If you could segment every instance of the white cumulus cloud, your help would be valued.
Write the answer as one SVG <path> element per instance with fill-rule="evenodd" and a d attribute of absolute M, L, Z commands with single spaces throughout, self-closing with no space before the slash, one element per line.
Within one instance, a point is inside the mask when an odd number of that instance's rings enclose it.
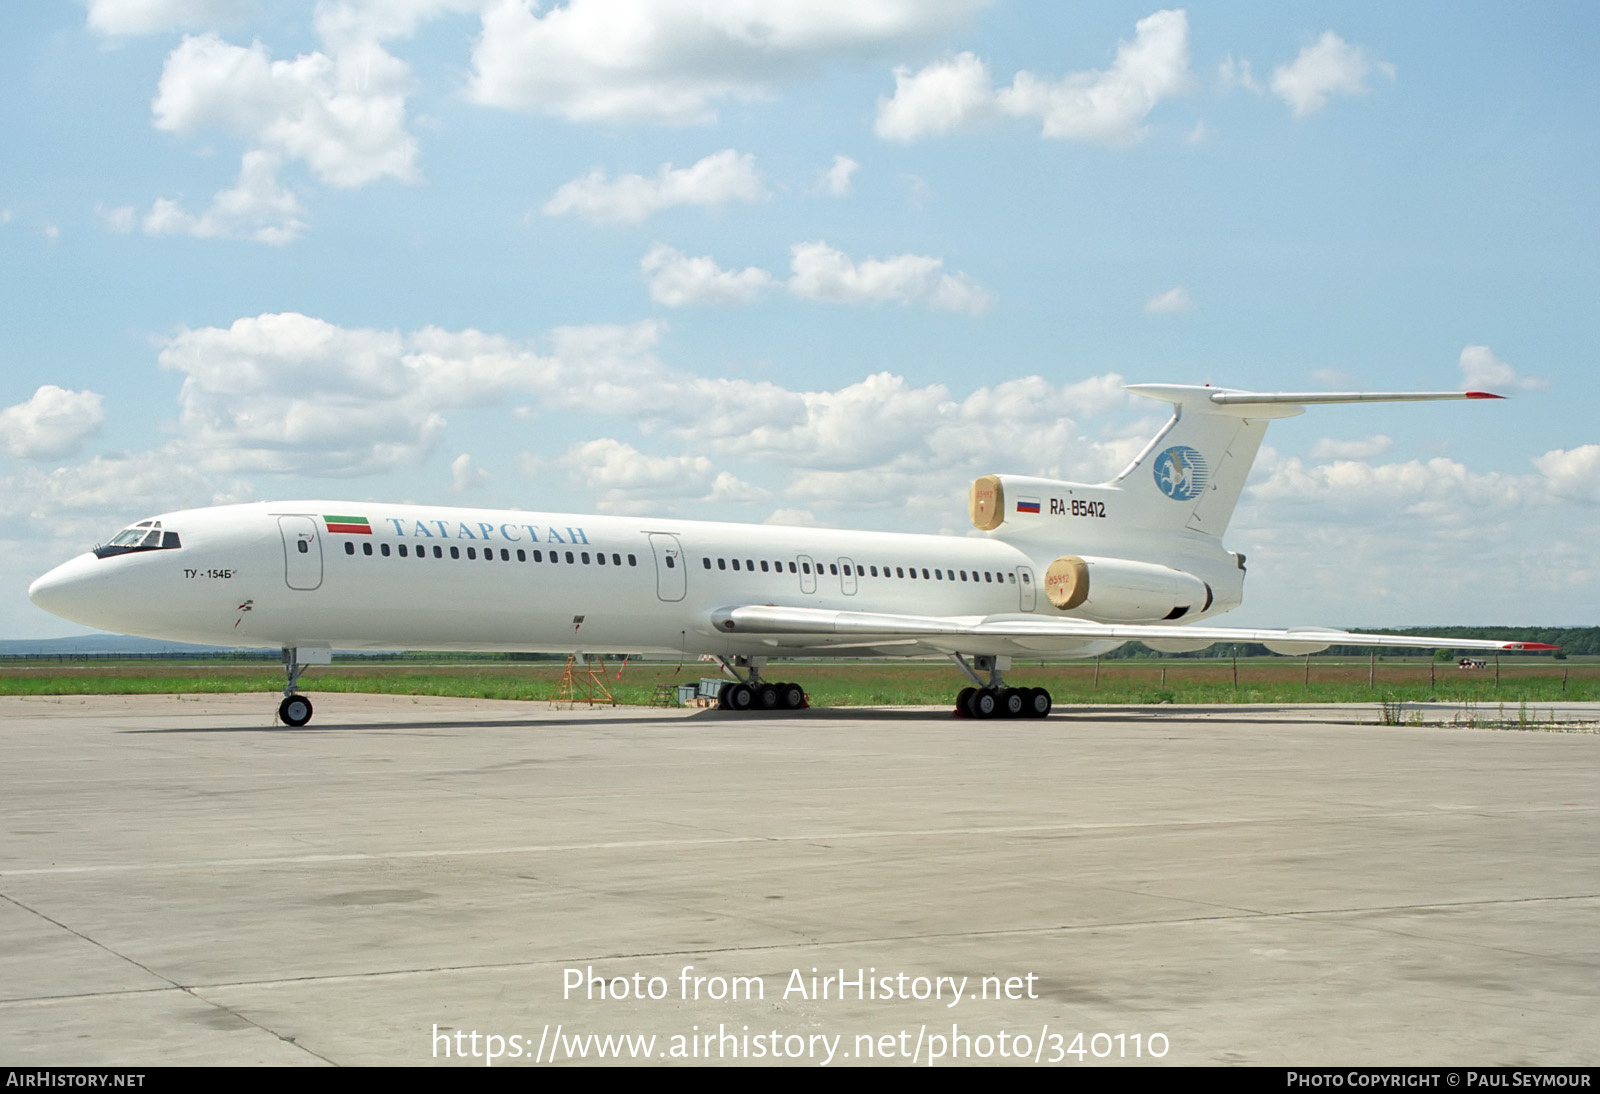
<path fill-rule="evenodd" d="M 89 29 L 107 36 L 129 36 L 201 28 L 240 19 L 249 13 L 253 5 L 252 0 L 89 0 L 86 21 Z"/>
<path fill-rule="evenodd" d="M 451 489 L 453 493 L 460 494 L 466 493 L 488 482 L 489 474 L 475 465 L 470 454 L 464 453 L 451 462 Z"/>
<path fill-rule="evenodd" d="M 754 303 L 773 283 L 772 274 L 756 267 L 748 267 L 741 271 L 723 270 L 708 256 L 690 257 L 666 245 L 656 245 L 641 260 L 641 269 L 649 276 L 650 297 L 657 302 L 672 307 L 699 305 L 740 305 Z"/>
<path fill-rule="evenodd" d="M 341 48 L 334 57 L 315 51 L 290 60 L 273 60 L 259 41 L 248 47 L 231 45 L 212 33 L 187 37 L 167 58 L 152 107 L 156 128 L 187 136 L 214 129 L 244 138 L 252 147 L 272 152 L 284 160 L 300 160 L 324 183 L 341 188 L 359 187 L 385 177 L 408 181 L 416 179 L 417 142 L 405 129 L 405 98 L 410 88 L 409 68 L 372 41 Z"/>
<path fill-rule="evenodd" d="M 105 418 L 101 395 L 92 391 L 71 391 L 47 383 L 39 387 L 30 399 L 25 402 L 0 409 L 0 447 L 13 456 L 30 460 L 51 459 L 73 453 L 83 441 L 102 427 Z"/>
<path fill-rule="evenodd" d="M 1570 450 L 1553 450 L 1537 458 L 1535 464 L 1554 494 L 1560 497 L 1589 502 L 1600 502 L 1600 444 L 1589 444 Z"/>
<path fill-rule="evenodd" d="M 941 258 L 906 253 L 885 259 L 865 259 L 858 263 L 847 255 L 821 241 L 794 244 L 791 250 L 791 277 L 787 284 L 791 293 L 804 299 L 843 303 L 870 303 L 893 302 L 973 315 L 986 311 L 992 304 L 993 297 L 964 274 L 943 274 Z"/>
<path fill-rule="evenodd" d="M 1519 390 L 1545 390 L 1548 386 L 1547 382 L 1536 378 L 1520 376 L 1515 369 L 1497 357 L 1487 345 L 1467 345 L 1461 352 L 1458 363 L 1464 384 L 1471 390 L 1487 390 L 1495 393 Z"/>
<path fill-rule="evenodd" d="M 1289 105 L 1295 117 L 1306 117 L 1324 108 L 1330 96 L 1335 94 L 1358 95 L 1368 93 L 1367 79 L 1375 71 L 1393 79 L 1396 69 L 1391 63 L 1374 60 L 1363 47 L 1352 46 L 1331 30 L 1323 33 L 1316 43 L 1302 49 L 1294 60 L 1274 70 L 1270 82 L 1271 91 Z"/>
<path fill-rule="evenodd" d="M 986 63 L 968 51 L 915 72 L 903 67 L 895 70 L 896 88 L 893 96 L 880 101 L 874 130 L 881 138 L 903 142 L 982 124 L 1004 116 L 1037 119 L 1044 137 L 1116 145 L 1132 144 L 1143 137 L 1145 120 L 1158 104 L 1188 88 L 1188 22 L 1183 10 L 1161 10 L 1137 22 L 1133 41 L 1120 43 L 1111 68 L 1075 73 L 1054 79 L 1018 71 L 1009 86 L 996 89 Z"/>
<path fill-rule="evenodd" d="M 468 96 L 482 104 L 554 115 L 575 121 L 643 122 L 679 125 L 714 121 L 718 102 L 769 99 L 783 86 L 819 75 L 833 61 L 866 56 L 958 26 L 989 0 L 855 0 L 849 3 L 763 3 L 750 0 L 700 0 L 694 3 L 666 3 L 655 0 L 575 0 L 541 9 L 529 0 L 489 0 L 482 10 L 482 31 L 474 48 Z"/>
<path fill-rule="evenodd" d="M 664 164 L 652 179 L 635 173 L 611 179 L 599 168 L 561 186 L 542 208 L 546 215 L 574 214 L 595 223 L 639 223 L 662 209 L 683 205 L 715 207 L 733 202 L 756 203 L 768 198 L 753 156 L 726 149 L 707 156 L 683 169 Z"/>
<path fill-rule="evenodd" d="M 297 197 L 279 183 L 277 157 L 265 152 L 252 150 L 244 154 L 237 185 L 215 195 L 209 207 L 199 214 L 188 213 L 173 199 L 157 199 L 143 221 L 143 230 L 150 235 L 186 235 L 198 238 L 242 239 L 276 246 L 286 244 L 300 237 L 305 230 L 304 211 Z M 115 229 L 122 221 L 122 210 L 117 210 L 117 219 L 107 218 Z"/>
<path fill-rule="evenodd" d="M 853 176 L 860 167 L 860 163 L 845 154 L 836 154 L 830 167 L 823 172 L 819 182 L 819 187 L 823 192 L 836 197 L 846 196 L 851 192 Z"/>
<path fill-rule="evenodd" d="M 1191 296 L 1186 287 L 1180 285 L 1159 294 L 1146 301 L 1143 307 L 1144 313 L 1149 315 L 1178 314 L 1194 311 L 1195 306 Z"/>

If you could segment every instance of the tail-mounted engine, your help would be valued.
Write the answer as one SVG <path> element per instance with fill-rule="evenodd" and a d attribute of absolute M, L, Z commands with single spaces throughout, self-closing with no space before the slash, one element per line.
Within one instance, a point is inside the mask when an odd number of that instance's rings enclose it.
<path fill-rule="evenodd" d="M 1192 612 L 1203 612 L 1212 605 L 1213 593 L 1209 585 L 1194 575 L 1165 566 L 1126 560 L 1073 555 L 1056 558 L 1045 571 L 1044 588 L 1050 603 L 1059 611 L 1103 622 L 1146 622 L 1178 619 Z"/>

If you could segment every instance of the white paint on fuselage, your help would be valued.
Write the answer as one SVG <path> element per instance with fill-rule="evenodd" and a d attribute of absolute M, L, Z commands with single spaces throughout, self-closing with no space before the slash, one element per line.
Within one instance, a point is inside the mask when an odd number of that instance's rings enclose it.
<path fill-rule="evenodd" d="M 1052 558 L 1094 546 L 1071 542 L 1045 547 L 1035 532 L 1020 544 L 998 536 L 962 537 L 603 516 L 296 500 L 161 514 L 162 526 L 180 535 L 182 547 L 97 558 L 91 553 L 73 559 L 36 581 L 29 594 L 45 609 L 100 629 L 161 639 L 249 647 L 625 652 L 687 655 L 827 655 L 813 638 L 780 639 L 720 634 L 709 623 L 713 610 L 759 604 L 951 617 L 1062 618 L 1044 597 L 1039 578 Z M 1210 582 L 1219 595 L 1208 616 L 1238 603 L 1241 575 L 1215 539 L 1168 536 L 1153 560 L 1180 567 Z M 291 559 L 294 526 L 314 531 L 307 554 L 320 553 L 320 582 L 307 589 L 310 558 Z M 329 532 L 327 516 L 363 515 L 370 534 Z M 965 653 L 1015 652 L 1014 643 L 964 643 Z M 1078 652 L 1091 655 L 1118 643 L 1086 642 Z M 663 549 L 675 542 L 681 553 L 669 571 Z M 279 522 L 282 516 L 308 516 L 311 522 Z M 814 567 L 810 579 L 798 571 L 806 560 Z M 839 653 L 864 652 L 858 643 Z"/>

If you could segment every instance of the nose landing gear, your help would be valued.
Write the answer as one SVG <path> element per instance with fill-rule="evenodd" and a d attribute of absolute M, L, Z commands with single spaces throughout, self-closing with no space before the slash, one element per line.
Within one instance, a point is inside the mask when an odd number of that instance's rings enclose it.
<path fill-rule="evenodd" d="M 305 668 L 313 664 L 331 664 L 331 650 L 326 648 L 313 648 L 283 647 L 282 659 L 287 678 L 282 700 L 277 711 L 277 717 L 284 724 L 297 728 L 308 724 L 313 714 L 313 705 L 308 697 L 298 694 L 298 681 Z"/>

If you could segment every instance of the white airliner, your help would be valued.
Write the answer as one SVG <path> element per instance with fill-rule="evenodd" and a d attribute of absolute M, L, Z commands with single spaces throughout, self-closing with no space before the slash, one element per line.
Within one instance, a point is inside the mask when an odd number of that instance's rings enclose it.
<path fill-rule="evenodd" d="M 1324 629 L 1263 630 L 1214 627 L 1198 622 L 1242 603 L 1245 560 L 1220 542 L 1269 420 L 1301 414 L 1307 404 L 1493 398 L 1489 393 L 1252 393 L 1208 387 L 1149 384 L 1129 390 L 1175 405 L 1173 418 L 1120 476 L 1098 485 L 1007 475 L 983 475 L 970 487 L 970 517 L 983 536 L 965 537 L 318 500 L 247 504 L 168 513 L 140 522 L 35 580 L 28 593 L 37 605 L 67 619 L 109 631 L 185 642 L 282 649 L 288 679 L 278 716 L 293 727 L 309 722 L 313 706 L 297 687 L 304 666 L 329 663 L 332 649 L 404 649 L 712 655 L 733 677 L 720 700 L 729 709 L 795 709 L 806 702 L 802 688 L 762 677 L 769 659 L 948 655 L 973 683 L 958 696 L 957 711 L 981 718 L 1047 715 L 1053 700 L 1045 689 L 1008 687 L 1003 676 L 1014 657 L 1093 657 L 1132 639 L 1164 652 L 1194 651 L 1216 642 L 1259 642 L 1280 653 L 1314 653 L 1332 644 L 1495 649 L 1554 649 L 1542 644 L 1360 634 Z"/>

